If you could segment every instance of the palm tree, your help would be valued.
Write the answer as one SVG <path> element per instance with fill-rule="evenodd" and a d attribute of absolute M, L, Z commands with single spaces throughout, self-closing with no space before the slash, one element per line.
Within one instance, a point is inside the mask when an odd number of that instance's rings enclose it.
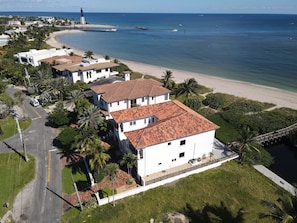
<path fill-rule="evenodd" d="M 107 165 L 106 165 L 105 169 L 105 173 L 108 177 L 111 182 L 112 180 L 112 186 L 113 202 L 113 206 L 115 206 L 114 197 L 114 182 L 117 177 L 119 174 L 119 165 L 116 163 L 111 163 Z"/>
<path fill-rule="evenodd" d="M 80 129 L 88 127 L 98 130 L 100 126 L 104 123 L 104 118 L 100 111 L 100 110 L 97 106 L 93 105 L 90 105 L 90 106 L 84 109 L 83 113 L 79 118 L 78 122 L 79 126 Z"/>
<path fill-rule="evenodd" d="M 297 221 L 297 196 L 292 196 L 294 197 L 286 200 L 283 200 L 279 198 L 276 203 L 271 202 L 266 200 L 262 200 L 261 203 L 263 205 L 270 208 L 272 212 L 266 213 L 261 213 L 259 214 L 259 218 L 270 218 L 276 222 L 289 223 L 296 223 Z"/>
<path fill-rule="evenodd" d="M 173 82 L 173 78 L 172 71 L 168 70 L 167 69 L 164 73 L 163 77 L 162 75 L 163 80 L 162 78 L 163 83 L 163 87 L 170 89 L 172 89 L 174 81 Z"/>
<path fill-rule="evenodd" d="M 77 100 L 84 98 L 84 94 L 79 90 L 74 90 L 70 91 L 67 95 L 66 100 L 68 101 L 65 103 L 70 104 L 74 104 L 75 106 L 74 110 L 76 111 L 77 107 L 77 104 L 75 104 L 79 101 Z"/>
<path fill-rule="evenodd" d="M 249 151 L 254 150 L 260 153 L 260 151 L 256 146 L 257 144 L 254 139 L 255 133 L 251 131 L 249 126 L 245 125 L 247 126 L 243 126 L 239 131 L 241 137 L 239 140 L 239 145 L 238 149 L 239 153 L 241 162 L 243 159 L 244 154 L 244 150 L 248 150 Z"/>
<path fill-rule="evenodd" d="M 176 93 L 176 97 L 183 95 L 188 98 L 191 95 L 198 95 L 199 86 L 195 78 L 188 78 L 190 79 L 186 79 L 182 84 L 181 82 L 178 86 L 178 88 Z"/>
<path fill-rule="evenodd" d="M 80 130 L 79 134 L 75 137 L 75 142 L 73 145 L 73 149 L 75 149 L 75 151 L 79 152 L 82 154 L 83 154 L 90 149 L 93 145 L 93 141 L 96 137 L 96 134 L 95 129 L 94 129 L 87 127 L 86 128 L 80 129 Z"/>
<path fill-rule="evenodd" d="M 30 78 L 32 82 L 33 87 L 34 86 L 38 93 L 42 93 L 44 91 L 48 89 L 50 80 L 53 78 L 52 71 L 50 67 L 44 66 L 42 66 L 39 68 L 34 72 L 33 71 Z"/>
<path fill-rule="evenodd" d="M 92 141 L 92 144 L 89 149 L 90 149 L 87 153 L 89 157 L 89 161 L 90 169 L 97 172 L 105 167 L 107 162 L 110 158 L 110 155 L 106 153 L 108 151 L 109 147 L 103 145 L 102 141 L 97 137 Z"/>
<path fill-rule="evenodd" d="M 85 55 L 85 57 L 89 58 L 93 58 L 91 57 L 95 54 L 91 51 L 89 50 L 84 53 Z"/>
<path fill-rule="evenodd" d="M 131 171 L 134 166 L 136 166 L 137 162 L 137 158 L 134 154 L 130 153 L 125 153 L 123 156 L 123 158 L 120 163 L 122 165 L 126 165 L 127 167 L 128 172 L 129 176 L 129 183 L 131 180 Z"/>

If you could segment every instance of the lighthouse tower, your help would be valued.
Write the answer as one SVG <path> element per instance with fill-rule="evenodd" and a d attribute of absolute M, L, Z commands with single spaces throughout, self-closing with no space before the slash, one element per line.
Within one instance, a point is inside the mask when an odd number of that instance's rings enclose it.
<path fill-rule="evenodd" d="M 85 17 L 84 18 L 82 7 L 81 10 L 81 14 L 80 21 L 81 25 L 85 25 L 86 24 Z"/>

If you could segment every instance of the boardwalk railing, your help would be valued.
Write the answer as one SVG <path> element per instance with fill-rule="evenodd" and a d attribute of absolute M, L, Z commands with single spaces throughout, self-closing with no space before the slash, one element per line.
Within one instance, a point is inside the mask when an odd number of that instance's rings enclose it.
<path fill-rule="evenodd" d="M 275 142 L 288 135 L 292 132 L 297 130 L 297 123 L 294 124 L 289 126 L 275 131 L 264 134 L 254 137 L 254 140 L 259 143 L 263 145 L 263 144 L 267 143 L 271 143 Z"/>

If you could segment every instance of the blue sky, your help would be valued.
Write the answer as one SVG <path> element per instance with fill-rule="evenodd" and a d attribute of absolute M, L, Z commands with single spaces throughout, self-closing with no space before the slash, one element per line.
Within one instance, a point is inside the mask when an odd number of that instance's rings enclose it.
<path fill-rule="evenodd" d="M 95 0 L 0 0 L 0 11 L 47 11 L 51 12 L 53 11 L 72 12 L 79 11 L 82 6 L 85 12 L 162 12 L 169 13 L 173 12 L 182 13 L 282 13 L 297 14 L 297 0 L 130 0 L 126 1 L 120 0 L 107 0 L 103 1 Z"/>

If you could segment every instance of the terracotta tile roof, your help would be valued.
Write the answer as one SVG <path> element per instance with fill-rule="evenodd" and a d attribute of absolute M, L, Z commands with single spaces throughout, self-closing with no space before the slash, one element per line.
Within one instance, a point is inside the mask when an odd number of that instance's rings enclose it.
<path fill-rule="evenodd" d="M 97 70 L 102 69 L 115 67 L 119 66 L 118 64 L 111 62 L 102 62 L 100 63 L 96 63 L 85 66 L 82 66 L 78 63 L 65 64 L 54 66 L 53 68 L 60 71 L 68 70 L 72 72 L 80 71 L 93 70 Z"/>
<path fill-rule="evenodd" d="M 130 142 L 131 142 L 135 149 L 139 149 L 150 146 L 194 135 L 213 130 L 218 129 L 219 127 L 202 116 L 176 100 L 162 103 L 148 106 L 144 106 L 113 112 L 111 114 L 114 119 L 117 123 L 125 122 L 133 120 L 141 119 L 141 118 L 154 116 L 159 120 L 144 128 L 137 130 L 124 133 Z"/>
<path fill-rule="evenodd" d="M 155 80 L 151 79 L 135 79 L 130 81 L 118 82 L 110 84 L 109 84 L 93 86 L 91 88 L 92 91 L 98 94 L 101 94 L 104 101 L 108 103 L 114 102 L 122 100 L 130 100 L 143 97 L 148 96 L 152 97 L 153 96 L 163 95 L 170 92 L 169 90 L 163 87 L 161 83 Z"/>
<path fill-rule="evenodd" d="M 78 56 L 71 56 L 66 55 L 62 56 L 56 56 L 40 60 L 42 62 L 52 64 L 55 60 L 56 64 L 63 64 L 78 63 L 82 61 L 82 57 Z"/>

